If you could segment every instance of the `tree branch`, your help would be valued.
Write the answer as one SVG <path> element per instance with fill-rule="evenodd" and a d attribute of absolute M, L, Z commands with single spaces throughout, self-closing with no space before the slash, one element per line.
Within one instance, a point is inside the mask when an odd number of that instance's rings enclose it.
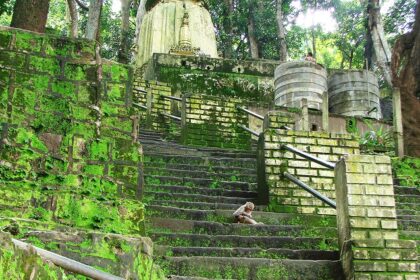
<path fill-rule="evenodd" d="M 78 5 L 79 7 L 86 11 L 90 10 L 89 9 L 89 7 L 84 4 L 84 3 L 79 0 L 75 0 L 75 1 Z"/>

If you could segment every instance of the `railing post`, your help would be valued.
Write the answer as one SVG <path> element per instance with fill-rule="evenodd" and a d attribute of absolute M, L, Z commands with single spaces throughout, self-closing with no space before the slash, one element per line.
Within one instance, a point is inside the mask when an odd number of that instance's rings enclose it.
<path fill-rule="evenodd" d="M 329 105 L 328 92 L 324 92 L 323 94 L 322 113 L 322 130 L 326 132 L 330 131 L 329 130 Z"/>
<path fill-rule="evenodd" d="M 146 105 L 147 109 L 146 114 L 146 126 L 150 129 L 152 126 L 152 97 L 153 99 L 152 92 L 153 89 L 152 89 L 148 83 L 146 86 Z"/>
<path fill-rule="evenodd" d="M 302 113 L 302 130 L 305 131 L 309 131 L 309 115 L 308 104 L 308 100 L 305 98 L 304 97 L 301 101 Z"/>
<path fill-rule="evenodd" d="M 182 95 L 181 108 L 181 143 L 186 143 L 187 137 L 187 95 L 185 94 Z"/>
<path fill-rule="evenodd" d="M 393 93 L 393 111 L 394 133 L 394 138 L 396 150 L 396 154 L 401 158 L 404 156 L 404 152 L 403 131 L 402 117 L 401 108 L 401 100 L 400 89 L 398 88 L 394 88 Z"/>

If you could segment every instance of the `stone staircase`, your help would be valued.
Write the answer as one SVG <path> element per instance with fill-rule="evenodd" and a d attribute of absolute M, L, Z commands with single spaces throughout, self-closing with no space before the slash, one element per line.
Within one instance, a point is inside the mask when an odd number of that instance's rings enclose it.
<path fill-rule="evenodd" d="M 154 253 L 156 262 L 163 268 L 169 279 L 333 279 L 342 279 L 342 275 L 336 237 L 337 233 L 335 217 L 266 212 L 264 205 L 258 205 L 252 216 L 262 224 L 253 226 L 233 223 L 232 212 L 247 201 L 258 201 L 256 178 L 256 157 L 253 151 L 237 151 L 214 148 L 196 148 L 184 146 L 162 139 L 162 135 L 155 132 L 142 130 L 140 135 L 145 157 L 145 179 L 146 185 L 144 195 L 146 206 L 147 230 L 155 245 Z"/>
<path fill-rule="evenodd" d="M 394 186 L 394 190 L 396 203 L 398 223 L 399 233 L 401 239 L 416 240 L 417 244 L 418 255 L 420 256 L 420 191 L 419 187 Z"/>

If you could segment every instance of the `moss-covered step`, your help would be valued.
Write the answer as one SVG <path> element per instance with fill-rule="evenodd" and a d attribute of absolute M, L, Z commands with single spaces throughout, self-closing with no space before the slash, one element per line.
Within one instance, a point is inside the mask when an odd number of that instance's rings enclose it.
<path fill-rule="evenodd" d="M 247 158 L 243 159 L 238 159 L 227 157 L 212 157 L 190 156 L 184 155 L 162 154 L 156 154 L 158 153 L 148 154 L 146 149 L 145 151 L 144 163 L 151 162 L 156 162 L 177 163 L 189 164 L 194 165 L 194 164 L 198 165 L 215 166 L 234 166 L 251 168 L 255 168 L 256 164 L 256 160 Z"/>
<path fill-rule="evenodd" d="M 402 186 L 396 186 L 395 184 L 394 188 L 394 192 L 396 196 L 401 195 L 416 195 L 420 196 L 420 188 L 418 187 L 412 186 L 414 187 Z"/>
<path fill-rule="evenodd" d="M 334 227 L 311 227 L 304 225 L 267 225 L 263 224 L 253 225 L 247 225 L 235 223 L 222 223 L 207 221 L 198 221 L 151 217 L 147 222 L 149 226 L 148 228 L 153 230 L 155 232 L 164 231 L 201 234 L 214 235 L 231 235 L 254 236 L 277 236 L 300 237 L 314 237 L 337 238 L 337 229 Z"/>
<path fill-rule="evenodd" d="M 227 172 L 221 173 L 203 171 L 180 169 L 163 168 L 149 167 L 145 167 L 144 170 L 145 174 L 152 175 L 175 176 L 181 177 L 207 178 L 215 180 L 224 181 L 243 181 L 255 183 L 257 181 L 257 177 L 255 173 L 248 174 L 228 173 Z"/>
<path fill-rule="evenodd" d="M 245 175 L 249 174 L 251 177 L 255 172 L 255 168 L 247 168 L 236 166 L 229 166 L 231 165 L 223 166 L 199 165 L 192 165 L 185 163 L 168 163 L 162 160 L 161 161 L 151 162 L 152 161 L 147 162 L 146 167 L 151 169 L 154 168 L 164 168 L 182 170 L 201 171 L 205 171 L 222 174 L 229 173 L 236 175 L 244 174 Z"/>
<path fill-rule="evenodd" d="M 252 198 L 231 197 L 219 196 L 212 196 L 197 194 L 170 193 L 163 192 L 144 192 L 144 201 L 150 203 L 154 205 L 163 205 L 162 203 L 166 202 L 166 205 L 180 206 L 185 208 L 194 209 L 194 208 L 199 209 L 235 209 L 247 201 L 252 201 Z M 202 207 L 201 205 L 192 203 L 203 203 Z M 182 204 L 183 201 L 186 204 Z"/>
<path fill-rule="evenodd" d="M 337 239 L 314 237 L 298 237 L 276 236 L 250 236 L 228 235 L 215 235 L 180 233 L 151 233 L 150 237 L 154 240 L 155 244 L 177 247 L 220 247 L 225 248 L 240 247 L 244 247 L 248 248 L 255 247 L 267 249 L 272 248 L 303 249 L 337 249 Z"/>
<path fill-rule="evenodd" d="M 320 260 L 316 261 L 310 260 L 287 260 L 260 258 L 239 258 L 217 257 L 202 257 L 196 256 L 194 257 L 167 257 L 165 269 L 171 274 L 207 277 L 215 279 L 224 279 L 259 280 L 277 280 L 282 279 L 295 280 L 336 280 L 343 279 L 340 261 Z"/>
<path fill-rule="evenodd" d="M 184 209 L 176 207 L 149 205 L 146 209 L 148 216 L 158 217 L 184 219 L 190 220 L 223 222 L 232 223 L 233 219 L 232 210 L 202 210 Z M 261 211 L 253 211 L 253 218 L 268 225 L 284 225 L 288 224 L 297 225 L 301 225 L 327 227 L 336 227 L 336 220 L 334 216 L 328 216 L 305 214 L 295 215 L 297 214 L 267 212 Z"/>
<path fill-rule="evenodd" d="M 403 194 L 405 195 L 399 195 L 395 197 L 396 201 L 399 203 L 409 203 L 420 204 L 420 196 L 418 195 L 407 195 Z"/>
<path fill-rule="evenodd" d="M 187 194 L 198 194 L 208 196 L 216 196 L 216 197 L 220 196 L 224 197 L 241 198 L 247 198 L 252 199 L 257 197 L 258 193 L 254 191 L 232 190 L 220 188 L 211 188 L 190 186 L 170 185 L 162 185 L 148 184 L 146 190 L 152 192 L 157 192 L 168 193 L 176 195 Z"/>
<path fill-rule="evenodd" d="M 240 247 L 232 248 L 210 247 L 173 247 L 156 245 L 154 252 L 156 256 L 200 256 L 223 257 L 234 257 L 257 258 L 284 259 L 322 260 L 339 260 L 340 256 L 339 251 L 317 250 L 312 250 L 304 249 L 298 250 L 279 248 L 261 249 L 263 248 L 238 248 Z"/>

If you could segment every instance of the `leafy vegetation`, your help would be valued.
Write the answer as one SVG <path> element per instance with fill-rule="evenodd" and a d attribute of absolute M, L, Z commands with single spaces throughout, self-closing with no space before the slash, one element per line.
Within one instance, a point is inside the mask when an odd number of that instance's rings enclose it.
<path fill-rule="evenodd" d="M 415 186 L 420 189 L 420 158 L 404 157 L 403 159 L 395 158 L 392 159 L 392 165 L 394 176 L 399 180 L 399 184 L 403 186 Z"/>

